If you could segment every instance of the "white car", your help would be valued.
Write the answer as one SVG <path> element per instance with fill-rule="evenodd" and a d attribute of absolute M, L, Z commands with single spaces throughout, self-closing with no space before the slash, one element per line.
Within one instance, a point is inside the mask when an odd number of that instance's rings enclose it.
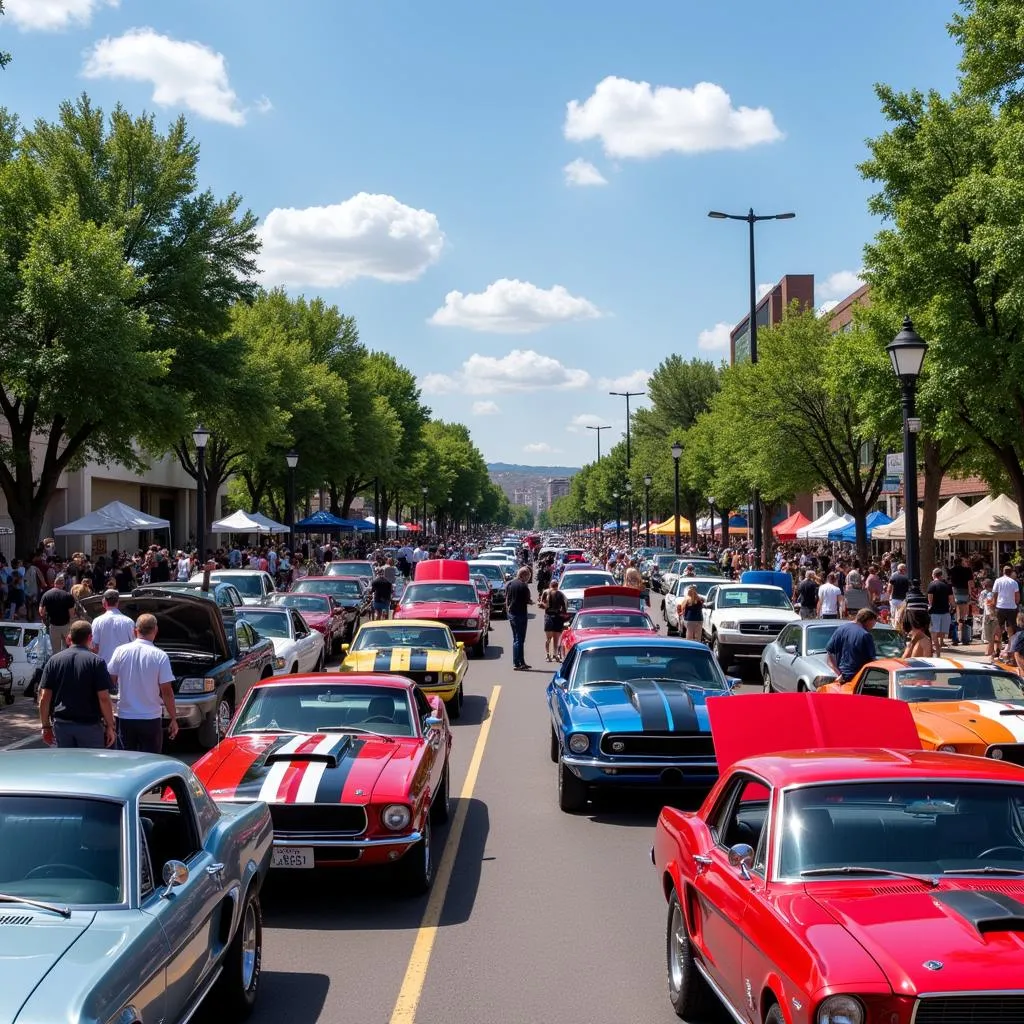
<path fill-rule="evenodd" d="M 563 574 L 559 582 L 559 588 L 565 596 L 569 612 L 574 613 L 579 610 L 583 597 L 583 590 L 594 587 L 618 585 L 610 572 L 592 567 L 584 567 L 576 568 L 570 565 Z"/>
<path fill-rule="evenodd" d="M 696 586 L 700 597 L 705 599 L 711 588 L 718 586 L 722 583 L 722 577 L 711 577 L 695 576 L 689 577 L 679 576 L 672 588 L 665 596 L 663 602 L 663 616 L 669 635 L 680 632 L 680 609 L 689 585 Z"/>
<path fill-rule="evenodd" d="M 210 573 L 211 581 L 229 582 L 234 585 L 241 595 L 244 605 L 248 606 L 263 604 L 268 596 L 276 592 L 274 580 L 267 572 L 256 569 L 218 569 Z M 204 573 L 196 573 L 189 580 L 193 583 L 202 583 Z"/>
<path fill-rule="evenodd" d="M 272 640 L 275 654 L 274 675 L 297 674 L 322 671 L 325 663 L 325 642 L 322 634 L 308 626 L 298 610 L 284 606 L 257 607 L 251 606 L 245 608 L 240 614 L 259 634 Z"/>
<path fill-rule="evenodd" d="M 44 633 L 45 628 L 40 622 L 2 622 L 0 626 L 0 635 L 3 639 L 5 649 L 11 656 L 10 668 L 13 681 L 13 692 L 15 696 L 23 694 L 30 681 L 37 666 L 30 658 L 27 648 L 31 642 Z"/>
<path fill-rule="evenodd" d="M 764 647 L 771 643 L 788 623 L 800 620 L 788 596 L 779 587 L 759 584 L 727 583 L 710 588 L 705 601 L 703 616 L 703 637 L 708 643 L 724 671 L 735 658 L 760 658 Z"/>

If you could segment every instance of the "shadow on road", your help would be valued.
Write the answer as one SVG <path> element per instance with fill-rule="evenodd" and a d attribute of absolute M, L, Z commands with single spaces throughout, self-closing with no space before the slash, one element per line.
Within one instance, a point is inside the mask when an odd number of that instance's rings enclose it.
<path fill-rule="evenodd" d="M 260 988 L 253 1020 L 258 1021 L 275 1021 L 290 1020 L 310 1022 L 319 1020 L 325 1005 L 331 982 L 328 975 L 296 972 L 270 971 L 263 969 L 260 976 Z M 201 1008 L 194 1019 L 196 1024 L 219 1024 L 223 1019 L 223 1014 L 212 1000 L 208 1000 Z"/>
<path fill-rule="evenodd" d="M 462 726 L 477 726 L 490 717 L 488 706 L 489 696 L 474 694 L 466 694 L 459 719 L 451 723 L 454 730 Z"/>
<path fill-rule="evenodd" d="M 662 808 L 667 805 L 686 811 L 698 810 L 706 794 L 705 791 L 687 791 L 654 794 L 625 792 L 600 793 L 593 802 L 589 820 L 595 823 L 631 828 L 648 826 L 653 828 Z"/>
<path fill-rule="evenodd" d="M 504 646 L 490 642 L 485 652 L 484 660 L 496 661 L 501 659 L 504 653 Z"/>

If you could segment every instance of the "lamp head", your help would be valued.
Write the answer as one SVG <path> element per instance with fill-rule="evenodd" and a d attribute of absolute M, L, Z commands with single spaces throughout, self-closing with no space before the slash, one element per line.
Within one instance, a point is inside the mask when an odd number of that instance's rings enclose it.
<path fill-rule="evenodd" d="M 208 443 L 210 436 L 210 432 L 200 423 L 195 428 L 192 433 L 194 444 L 197 450 L 205 449 Z"/>
<path fill-rule="evenodd" d="M 645 487 L 650 487 L 652 483 L 652 478 L 649 473 L 644 475 L 643 480 Z"/>
<path fill-rule="evenodd" d="M 903 383 L 912 383 L 919 377 L 928 345 L 916 332 L 911 320 L 908 316 L 903 323 L 902 329 L 887 347 L 895 373 Z"/>
<path fill-rule="evenodd" d="M 678 461 L 681 456 L 683 450 L 683 446 L 679 441 L 673 443 L 671 450 L 673 459 Z"/>
<path fill-rule="evenodd" d="M 289 469 L 295 469 L 299 459 L 299 453 L 293 448 L 285 455 L 286 463 Z"/>
<path fill-rule="evenodd" d="M 728 219 L 728 215 L 726 213 L 718 211 L 708 211 L 708 218 L 719 219 Z"/>

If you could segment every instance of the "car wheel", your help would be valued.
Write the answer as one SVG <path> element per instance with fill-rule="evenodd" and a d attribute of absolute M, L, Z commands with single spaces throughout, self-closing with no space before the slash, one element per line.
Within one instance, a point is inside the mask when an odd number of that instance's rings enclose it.
<path fill-rule="evenodd" d="M 697 969 L 685 919 L 677 893 L 673 890 L 669 899 L 666 938 L 667 970 L 670 1001 L 676 1014 L 685 1020 L 704 1019 L 712 1008 L 711 990 Z"/>
<path fill-rule="evenodd" d="M 460 684 L 457 696 L 458 704 L 458 708 L 461 710 L 464 704 L 465 695 L 464 694 L 464 684 L 460 683 Z"/>
<path fill-rule="evenodd" d="M 213 749 L 218 743 L 220 738 L 226 734 L 234 711 L 231 693 L 227 691 L 222 698 L 218 700 L 213 713 L 205 719 L 199 727 L 198 738 L 200 745 L 205 749 Z"/>
<path fill-rule="evenodd" d="M 776 692 L 772 683 L 769 669 L 766 666 L 763 671 L 763 693 L 772 693 Z"/>
<path fill-rule="evenodd" d="M 571 772 L 569 768 L 563 763 L 559 762 L 558 773 L 558 796 L 559 806 L 562 811 L 568 813 L 574 813 L 582 810 L 586 807 L 588 793 L 586 784 Z"/>
<path fill-rule="evenodd" d="M 483 638 L 473 646 L 472 649 L 474 656 L 479 659 L 486 657 L 486 649 L 485 641 Z"/>
<path fill-rule="evenodd" d="M 324 655 L 321 653 L 318 657 L 312 671 L 315 673 L 320 673 L 324 671 Z"/>
<path fill-rule="evenodd" d="M 678 623 L 673 626 L 672 622 L 665 616 L 666 628 L 666 634 L 670 636 L 679 634 Z"/>
<path fill-rule="evenodd" d="M 459 690 L 450 700 L 444 702 L 449 719 L 453 721 L 461 717 L 462 701 L 461 697 L 462 691 L 461 683 Z"/>
<path fill-rule="evenodd" d="M 428 891 L 433 881 L 434 872 L 430 816 L 429 813 L 423 823 L 420 840 L 402 857 L 397 866 L 400 886 L 406 895 L 411 896 L 422 895 Z"/>
<path fill-rule="evenodd" d="M 560 755 L 560 750 L 556 733 L 552 725 L 550 732 L 550 758 L 553 763 L 558 763 Z"/>
<path fill-rule="evenodd" d="M 4 703 L 9 706 L 15 702 L 15 698 L 13 693 L 8 693 L 4 695 Z"/>
<path fill-rule="evenodd" d="M 443 772 L 440 786 L 432 802 L 430 814 L 432 821 L 436 824 L 441 824 L 447 822 L 450 816 L 450 765 L 446 763 Z"/>
<path fill-rule="evenodd" d="M 785 1024 L 785 1019 L 782 1010 L 778 1004 L 774 1003 L 770 1008 L 764 1019 L 765 1024 Z"/>
<path fill-rule="evenodd" d="M 299 673 L 299 667 L 298 663 L 294 663 L 290 669 L 289 674 L 295 675 Z"/>
<path fill-rule="evenodd" d="M 213 995 L 218 1007 L 229 1020 L 244 1020 L 251 1014 L 256 1002 L 260 982 L 262 954 L 262 916 L 260 903 L 256 891 L 250 890 L 246 896 L 238 929 L 226 954 L 222 972 L 215 985 Z"/>
<path fill-rule="evenodd" d="M 713 634 L 711 644 L 711 650 L 723 671 L 727 670 L 731 662 L 731 655 L 729 651 L 721 645 L 717 634 Z"/>

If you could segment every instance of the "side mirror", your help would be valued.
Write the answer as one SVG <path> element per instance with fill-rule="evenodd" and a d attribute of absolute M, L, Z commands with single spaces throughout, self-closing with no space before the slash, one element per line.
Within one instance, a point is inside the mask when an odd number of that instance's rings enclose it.
<path fill-rule="evenodd" d="M 726 679 L 727 684 L 730 689 L 734 689 L 734 688 L 742 683 L 742 679 L 739 677 L 735 677 L 727 676 Z"/>
<path fill-rule="evenodd" d="M 456 641 L 456 646 L 458 650 L 464 650 L 466 644 L 462 641 Z"/>
<path fill-rule="evenodd" d="M 183 862 L 176 860 L 170 860 L 163 865 L 162 876 L 163 882 L 166 887 L 162 894 L 162 898 L 170 898 L 174 889 L 183 885 L 189 880 L 189 869 Z"/>
<path fill-rule="evenodd" d="M 344 642 L 341 646 L 341 651 L 347 654 L 350 649 L 350 644 Z"/>
<path fill-rule="evenodd" d="M 568 680 L 561 676 L 555 676 L 552 681 L 553 685 L 559 689 L 566 690 L 568 686 Z"/>
<path fill-rule="evenodd" d="M 424 725 L 426 729 L 432 730 L 441 728 L 443 724 L 442 719 L 429 714 L 424 720 Z"/>
<path fill-rule="evenodd" d="M 784 649 L 787 653 L 795 655 L 797 654 L 797 646 L 794 644 L 787 644 Z"/>
<path fill-rule="evenodd" d="M 740 843 L 731 847 L 728 852 L 729 865 L 739 869 L 741 875 L 745 880 L 749 880 L 751 876 L 750 868 L 752 867 L 754 858 L 754 849 L 748 844 Z"/>

